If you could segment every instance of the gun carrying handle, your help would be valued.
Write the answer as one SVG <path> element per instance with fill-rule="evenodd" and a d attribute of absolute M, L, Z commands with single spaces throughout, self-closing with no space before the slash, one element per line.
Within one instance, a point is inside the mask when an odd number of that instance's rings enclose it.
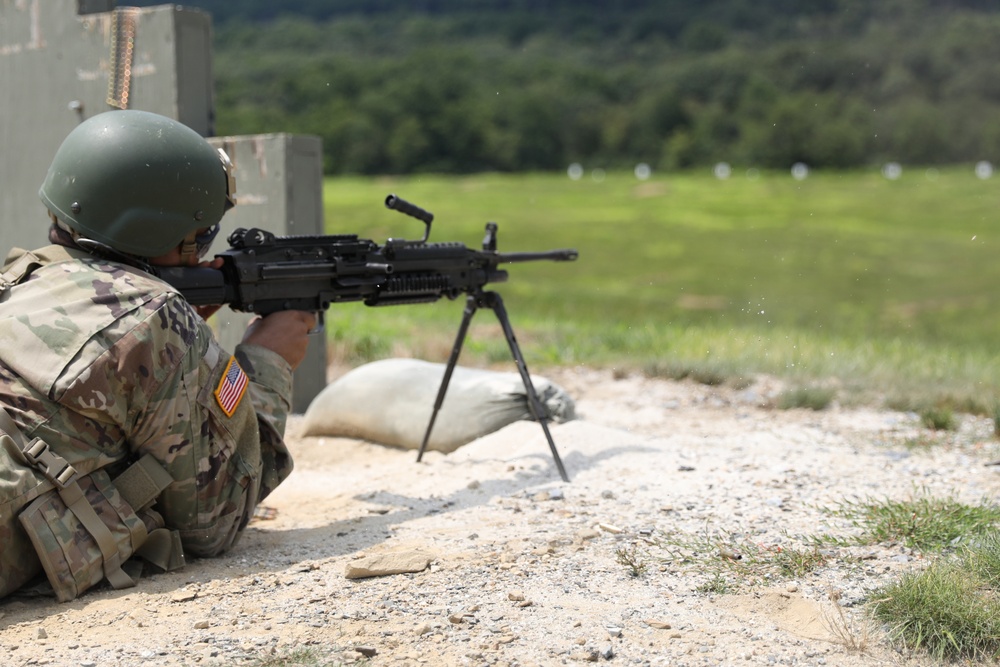
<path fill-rule="evenodd" d="M 389 194 L 385 200 L 385 206 L 390 209 L 395 210 L 415 218 L 425 223 L 425 232 L 423 237 L 418 243 L 424 243 L 428 240 L 432 223 L 434 218 L 433 214 L 393 194 Z"/>

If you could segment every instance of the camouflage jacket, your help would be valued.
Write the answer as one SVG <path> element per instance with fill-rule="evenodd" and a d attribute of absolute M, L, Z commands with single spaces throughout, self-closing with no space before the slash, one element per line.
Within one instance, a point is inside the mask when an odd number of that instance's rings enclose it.
<path fill-rule="evenodd" d="M 154 508 L 163 515 L 167 528 L 179 531 L 186 554 L 197 556 L 214 556 L 232 547 L 256 506 L 290 473 L 292 464 L 283 436 L 291 398 L 291 368 L 278 354 L 258 346 L 239 345 L 232 356 L 220 348 L 210 327 L 171 286 L 140 270 L 56 245 L 32 253 L 45 261 L 25 280 L 0 293 L 0 409 L 5 409 L 28 438 L 39 437 L 83 474 L 101 468 L 113 475 L 143 454 L 151 453 L 175 480 L 159 497 Z M 17 525 L 0 525 L 0 597 L 39 572 L 31 547 Z M 3 485 L 16 461 L 0 449 L 0 509 L 13 494 Z M 27 253 L 13 250 L 0 275 Z"/>

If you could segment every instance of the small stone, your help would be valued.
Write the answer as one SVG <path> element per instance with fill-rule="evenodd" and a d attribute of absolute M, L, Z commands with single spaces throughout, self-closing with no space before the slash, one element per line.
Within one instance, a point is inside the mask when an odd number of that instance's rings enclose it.
<path fill-rule="evenodd" d="M 430 625 L 426 623 L 417 626 L 415 633 L 418 635 L 422 635 L 430 633 L 432 629 Z"/>
<path fill-rule="evenodd" d="M 600 656 L 606 660 L 611 660 L 614 656 L 613 648 L 610 644 L 601 649 Z"/>
<path fill-rule="evenodd" d="M 612 524 L 606 523 L 599 523 L 598 528 L 607 532 L 615 534 L 619 534 L 623 532 L 622 529 Z"/>
<path fill-rule="evenodd" d="M 525 599 L 524 593 L 520 591 L 512 591 L 508 593 L 508 600 L 513 601 L 524 601 Z"/>
<path fill-rule="evenodd" d="M 377 649 L 373 647 L 367 646 L 357 646 L 353 649 L 360 654 L 365 657 L 374 657 L 377 653 Z"/>
<path fill-rule="evenodd" d="M 40 639 L 47 639 L 48 635 L 45 629 L 41 627 L 39 627 L 37 631 L 37 638 Z"/>
<path fill-rule="evenodd" d="M 647 620 L 646 625 L 652 628 L 657 629 L 671 629 L 671 624 L 667 622 L 658 620 Z"/>
<path fill-rule="evenodd" d="M 614 638 L 622 636 L 622 628 L 615 626 L 610 626 L 606 628 L 606 629 L 610 637 Z"/>
<path fill-rule="evenodd" d="M 195 622 L 193 627 L 196 629 L 209 629 L 210 625 L 209 621 L 205 620 L 202 620 Z"/>

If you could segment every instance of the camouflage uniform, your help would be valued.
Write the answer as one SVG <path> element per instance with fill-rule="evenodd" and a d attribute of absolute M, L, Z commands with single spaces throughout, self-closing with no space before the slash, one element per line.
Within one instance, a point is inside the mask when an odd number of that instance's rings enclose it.
<path fill-rule="evenodd" d="M 84 475 L 103 468 L 112 477 L 142 455 L 151 454 L 175 480 L 158 497 L 154 506 L 168 529 L 176 530 L 187 555 L 215 556 L 231 548 L 247 524 L 255 506 L 290 473 L 292 464 L 283 437 L 291 393 L 291 367 L 277 354 L 260 346 L 239 345 L 232 356 L 220 348 L 209 326 L 173 288 L 136 268 L 95 258 L 75 249 L 50 245 L 33 253 L 43 261 L 25 280 L 0 293 L 0 406 L 13 418 L 26 438 L 39 438 Z M 46 480 L 3 449 L 0 458 L 0 597 L 11 593 L 41 572 L 40 562 L 16 517 L 20 508 L 11 506 L 31 497 L 30 487 Z M 25 252 L 15 249 L 8 258 L 0 276 Z"/>

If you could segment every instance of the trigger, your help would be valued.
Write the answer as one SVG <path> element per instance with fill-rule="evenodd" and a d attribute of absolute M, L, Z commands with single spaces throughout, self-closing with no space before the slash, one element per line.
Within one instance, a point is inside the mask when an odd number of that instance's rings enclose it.
<path fill-rule="evenodd" d="M 312 334 L 318 333 L 323 331 L 325 323 L 324 317 L 325 313 L 322 311 L 318 311 L 316 314 L 316 325 L 307 333 Z"/>

